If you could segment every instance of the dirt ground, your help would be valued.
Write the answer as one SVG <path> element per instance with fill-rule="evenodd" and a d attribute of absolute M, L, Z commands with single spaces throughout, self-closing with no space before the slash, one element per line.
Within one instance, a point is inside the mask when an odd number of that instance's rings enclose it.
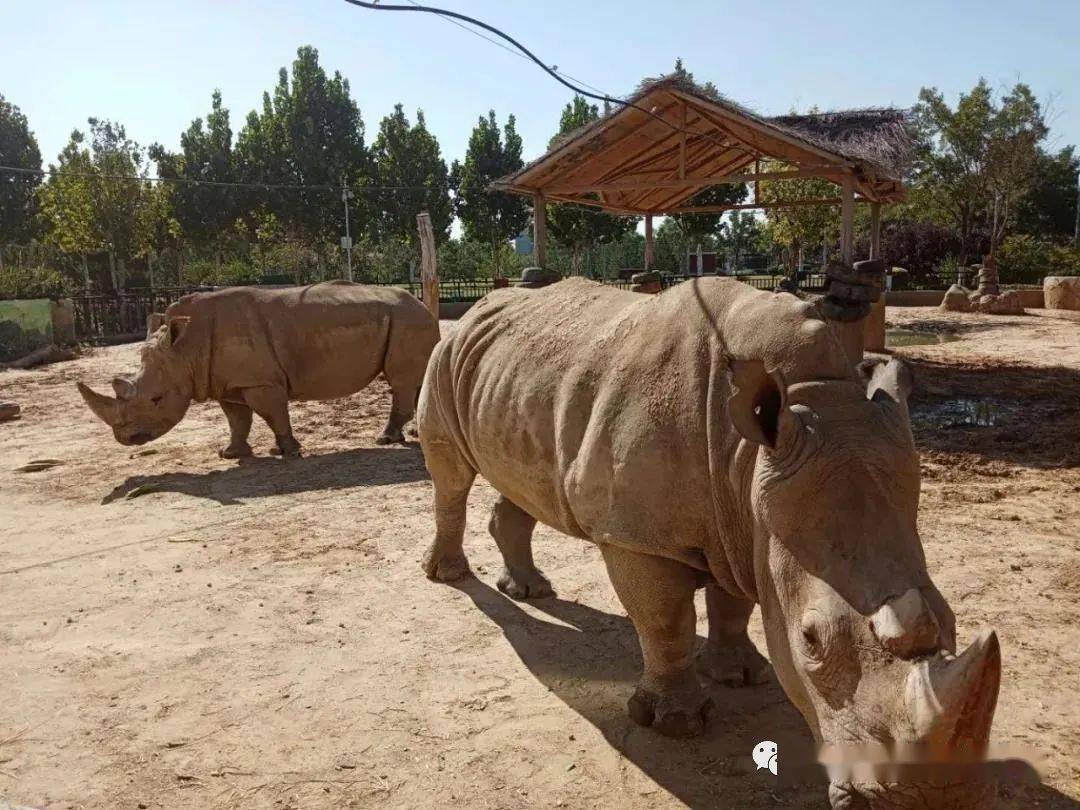
<path fill-rule="evenodd" d="M 740 690 L 711 688 L 720 711 L 705 738 L 679 743 L 634 726 L 624 711 L 640 662 L 636 639 L 609 585 L 597 549 L 540 527 L 536 558 L 558 590 L 558 598 L 516 604 L 494 589 L 499 556 L 485 529 L 494 492 L 481 481 L 473 490 L 466 546 L 478 576 L 455 587 L 427 582 L 418 561 L 432 531 L 428 481 L 418 446 L 375 447 L 390 401 L 382 382 L 347 400 L 294 407 L 294 423 L 307 457 L 286 463 L 266 455 L 272 436 L 260 424 L 252 441 L 261 457 L 242 465 L 216 457 L 228 431 L 216 405 L 196 406 L 174 431 L 143 449 L 122 448 L 83 406 L 73 382 L 80 378 L 104 391 L 112 374 L 134 370 L 137 347 L 123 345 L 38 371 L 0 372 L 0 397 L 22 403 L 22 420 L 0 425 L 0 805 L 113 808 L 199 807 L 746 808 L 825 806 L 824 786 L 784 788 L 750 759 L 755 742 L 808 740 L 805 725 L 776 685 Z M 957 615 L 961 644 L 983 626 L 996 626 L 1003 646 L 1004 674 L 995 727 L 996 741 L 1026 746 L 1044 756 L 1045 787 L 1002 787 L 1003 807 L 1080 808 L 1080 319 L 1041 311 L 1021 317 L 947 315 L 927 308 L 888 312 L 889 325 L 956 336 L 956 341 L 896 350 L 915 366 L 914 430 L 924 460 L 921 529 L 932 573 Z M 32 459 L 63 462 L 39 472 L 16 471 Z M 764 652 L 757 617 L 750 630 Z"/>

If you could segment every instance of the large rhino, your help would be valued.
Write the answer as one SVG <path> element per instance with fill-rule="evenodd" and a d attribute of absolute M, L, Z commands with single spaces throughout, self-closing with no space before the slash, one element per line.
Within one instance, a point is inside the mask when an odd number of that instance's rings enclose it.
<path fill-rule="evenodd" d="M 710 637 L 699 659 L 707 674 L 725 681 L 759 681 L 764 662 L 746 633 L 754 603 L 760 605 L 769 654 L 780 683 L 821 744 L 852 745 L 910 743 L 936 748 L 978 750 L 988 739 L 1001 674 L 997 635 L 987 631 L 956 657 L 954 616 L 929 577 L 916 523 L 921 471 L 906 412 L 910 372 L 897 360 L 867 368 L 852 356 L 850 334 L 863 323 L 841 324 L 823 318 L 821 303 L 756 291 L 736 280 L 699 279 L 649 297 L 572 278 L 541 290 L 499 290 L 479 302 L 433 352 L 421 393 L 416 421 L 434 488 L 435 539 L 423 562 L 428 576 L 446 582 L 469 572 L 463 548 L 467 493 L 479 473 L 500 493 L 488 526 L 505 560 L 499 588 L 517 598 L 548 595 L 552 586 L 532 562 L 531 533 L 537 521 L 598 544 L 614 587 L 638 633 L 645 671 L 629 703 L 630 717 L 667 735 L 688 736 L 702 731 L 710 704 L 695 675 L 694 590 L 706 584 Z M 835 807 L 978 806 L 990 789 L 926 776 L 933 784 L 834 776 L 829 793 Z"/>
<path fill-rule="evenodd" d="M 417 298 L 402 290 L 334 281 L 309 286 L 280 289 L 235 288 L 188 295 L 170 306 L 143 346 L 141 368 L 135 376 L 113 378 L 114 398 L 101 395 L 80 382 L 78 388 L 91 410 L 112 428 L 116 439 L 124 445 L 140 445 L 162 436 L 180 421 L 192 401 L 218 400 L 229 422 L 231 441 L 220 453 L 225 458 L 247 457 L 253 452 L 247 441 L 254 412 L 267 422 L 276 437 L 275 452 L 294 457 L 301 450 L 291 428 L 287 403 L 293 400 L 328 400 L 359 392 L 382 371 L 392 388 L 392 407 L 386 427 L 376 441 L 381 444 L 403 441 L 402 429 L 413 414 L 426 363 L 439 337 L 439 325 Z"/>

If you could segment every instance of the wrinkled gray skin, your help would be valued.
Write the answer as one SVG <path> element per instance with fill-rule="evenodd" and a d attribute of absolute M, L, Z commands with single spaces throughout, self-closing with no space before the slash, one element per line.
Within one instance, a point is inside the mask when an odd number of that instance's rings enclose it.
<path fill-rule="evenodd" d="M 386 428 L 376 441 L 381 444 L 404 441 L 402 427 L 411 419 L 427 359 L 439 336 L 438 325 L 418 299 L 402 290 L 337 281 L 286 289 L 234 288 L 185 296 L 152 321 L 137 374 L 112 380 L 115 398 L 102 396 L 80 382 L 78 388 L 91 410 L 111 427 L 121 445 L 140 445 L 164 435 L 182 419 L 192 401 L 218 400 L 230 424 L 231 441 L 219 454 L 228 459 L 252 455 L 248 439 L 254 413 L 266 421 L 276 437 L 275 453 L 297 456 L 301 450 L 292 430 L 287 403 L 298 400 L 325 400 L 348 396 L 366 387 L 381 371 L 392 388 L 392 408 Z"/>
<path fill-rule="evenodd" d="M 629 706 L 632 719 L 671 736 L 700 734 L 710 707 L 695 672 L 694 590 L 705 584 L 711 633 L 698 662 L 704 673 L 726 682 L 759 682 L 765 665 L 745 632 L 754 603 L 760 605 L 770 657 L 780 683 L 821 744 L 919 743 L 940 753 L 986 743 L 996 701 L 1001 662 L 996 636 L 987 633 L 955 658 L 954 616 L 929 577 L 916 525 L 921 473 L 905 406 L 910 374 L 898 360 L 867 368 L 852 362 L 850 330 L 863 325 L 824 322 L 815 304 L 720 279 L 699 279 L 648 298 L 572 278 L 541 290 L 499 290 L 479 302 L 432 354 L 418 406 L 421 441 L 434 486 L 436 537 L 423 562 L 428 576 L 445 582 L 469 572 L 462 545 L 466 497 L 477 473 L 501 493 L 489 525 L 506 564 L 498 586 L 515 598 L 549 595 L 552 586 L 532 562 L 531 533 L 536 520 L 599 545 L 615 590 L 638 631 L 645 671 Z M 988 797 L 985 789 L 962 783 L 890 782 L 835 772 L 829 794 L 834 807 L 977 807 Z"/>

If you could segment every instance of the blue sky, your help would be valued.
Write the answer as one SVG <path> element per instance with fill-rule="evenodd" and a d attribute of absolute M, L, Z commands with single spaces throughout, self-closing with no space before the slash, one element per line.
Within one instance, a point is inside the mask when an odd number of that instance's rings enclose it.
<path fill-rule="evenodd" d="M 221 88 L 236 130 L 301 44 L 316 45 L 327 70 L 339 70 L 349 79 L 371 137 L 379 120 L 400 100 L 409 112 L 421 107 L 448 160 L 461 157 L 475 119 L 489 109 L 517 115 L 527 160 L 542 152 L 570 93 L 530 64 L 435 17 L 424 14 L 363 11 L 338 0 L 190 0 L 183 2 L 100 0 L 5 0 L 0 6 L 4 45 L 0 50 L 0 91 L 27 114 L 47 162 L 53 160 L 72 129 L 91 115 L 119 120 L 139 143 L 177 147 L 181 130 L 208 109 L 211 90 Z M 642 77 L 669 71 L 678 55 L 699 80 L 711 80 L 727 95 L 764 113 L 913 103 L 921 86 L 937 85 L 951 100 L 983 75 L 999 90 L 1022 78 L 1049 107 L 1053 147 L 1080 141 L 1080 2 L 872 2 L 726 2 L 722 0 L 617 0 L 441 0 L 446 7 L 472 14 L 509 31 L 551 64 L 612 94 L 627 94 Z"/>

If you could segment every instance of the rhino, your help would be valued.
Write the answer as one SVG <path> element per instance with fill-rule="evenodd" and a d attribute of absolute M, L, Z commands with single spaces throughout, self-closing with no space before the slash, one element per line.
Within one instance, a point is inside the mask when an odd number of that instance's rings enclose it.
<path fill-rule="evenodd" d="M 685 737 L 702 733 L 712 706 L 694 671 L 737 686 L 772 677 L 746 631 L 752 609 L 759 604 L 770 660 L 780 684 L 821 746 L 914 746 L 920 750 L 980 753 L 988 740 L 1000 679 L 1000 646 L 994 631 L 984 631 L 958 656 L 954 615 L 929 576 L 917 526 L 921 469 L 908 418 L 911 373 L 898 359 L 866 364 L 858 339 L 864 324 L 830 321 L 819 303 L 756 290 L 737 280 L 701 277 L 655 296 L 646 296 L 574 278 L 543 289 L 495 291 L 477 303 L 433 352 L 421 391 L 416 421 L 434 491 L 435 537 L 422 562 L 428 578 L 450 582 L 470 572 L 463 546 L 467 496 L 478 473 L 500 493 L 488 526 L 505 564 L 497 586 L 513 598 L 551 596 L 552 585 L 534 563 L 530 537 L 537 521 L 598 546 L 612 584 L 637 632 L 645 666 L 628 706 L 631 719 L 668 736 Z M 948 806 L 980 806 L 993 788 L 978 780 L 890 781 L 831 770 L 830 799 L 834 808 Z M 696 655 L 694 591 L 704 585 L 709 622 L 708 641 Z"/>
<path fill-rule="evenodd" d="M 439 324 L 415 297 L 400 289 L 333 281 L 306 286 L 278 289 L 236 288 L 186 295 L 150 320 L 147 339 L 141 350 L 141 367 L 135 375 L 113 378 L 114 397 L 103 396 L 79 381 L 78 389 L 92 412 L 113 429 L 114 436 L 122 445 L 140 445 L 163 436 L 182 419 L 192 401 L 218 400 L 230 426 L 230 443 L 218 453 L 224 458 L 241 458 L 253 454 L 248 439 L 254 412 L 272 429 L 277 444 L 272 453 L 297 457 L 301 450 L 290 425 L 289 401 L 327 400 L 351 395 L 367 386 L 381 371 L 392 388 L 392 404 L 388 422 L 376 442 L 382 444 L 405 441 L 401 428 L 411 419 L 428 358 L 439 337 Z"/>

